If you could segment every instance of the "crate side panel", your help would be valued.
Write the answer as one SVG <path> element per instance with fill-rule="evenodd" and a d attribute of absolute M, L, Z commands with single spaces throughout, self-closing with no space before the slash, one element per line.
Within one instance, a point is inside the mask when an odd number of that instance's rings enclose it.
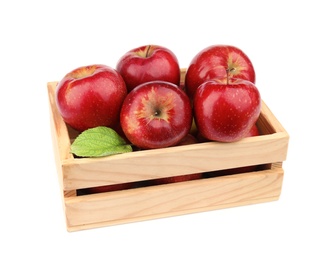
<path fill-rule="evenodd" d="M 123 154 L 108 158 L 104 158 L 93 160 L 81 159 L 64 166 L 64 188 L 69 190 L 95 186 L 137 181 L 203 172 L 225 169 L 276 162 L 286 160 L 287 141 L 286 136 L 282 133 L 247 138 L 235 143 L 222 143 L 212 142 L 176 147 L 167 148 L 148 151 L 135 152 L 127 154 Z"/>
<path fill-rule="evenodd" d="M 278 120 L 264 101 L 262 99 L 261 110 L 261 115 L 258 120 L 258 125 L 260 128 L 262 133 L 266 134 L 271 133 L 277 133 L 281 132 L 286 134 L 288 137 L 288 133 L 287 132 L 282 125 Z"/>
<path fill-rule="evenodd" d="M 150 219 L 156 216 L 160 217 L 165 216 L 177 215 L 183 212 L 190 212 L 203 211 L 208 209 L 221 208 L 231 205 L 235 206 L 248 204 L 252 201 L 278 198 L 280 194 L 283 176 L 283 168 L 278 168 L 259 172 L 255 172 L 193 181 L 128 190 L 70 198 L 65 200 L 68 226 L 77 226 L 105 222 L 114 222 L 133 221 L 137 219 Z"/>
<path fill-rule="evenodd" d="M 49 101 L 50 123 L 51 135 L 53 146 L 55 161 L 59 182 L 62 193 L 64 189 L 63 174 L 63 169 L 62 165 L 63 161 L 69 159 L 69 139 L 67 133 L 67 128 L 62 119 L 56 107 L 55 102 L 55 89 L 58 82 L 48 82 L 47 86 Z"/>
<path fill-rule="evenodd" d="M 69 135 L 67 127 L 60 114 L 56 106 L 55 94 L 57 83 L 58 82 L 49 82 L 47 86 L 48 90 L 49 98 L 50 109 L 51 127 L 53 131 L 52 135 L 55 140 L 56 141 L 55 146 L 57 146 L 57 151 L 61 160 L 61 161 L 69 159 L 73 159 L 73 157 L 71 153 L 70 152 L 70 142 Z"/>

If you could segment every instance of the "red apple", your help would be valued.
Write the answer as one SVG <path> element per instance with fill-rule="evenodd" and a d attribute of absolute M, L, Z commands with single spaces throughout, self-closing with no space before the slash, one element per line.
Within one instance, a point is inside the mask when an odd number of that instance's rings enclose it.
<path fill-rule="evenodd" d="M 160 80 L 170 82 L 179 86 L 180 82 L 180 69 L 178 61 L 176 55 L 170 50 L 164 47 L 156 45 L 146 45 L 131 50 L 126 53 L 121 57 L 117 63 L 116 68 L 119 73 L 123 76 L 129 92 L 137 86 L 143 83 L 151 81 Z"/>
<path fill-rule="evenodd" d="M 254 124 L 251 129 L 245 137 L 259 136 L 260 135 L 259 130 L 256 124 Z"/>
<path fill-rule="evenodd" d="M 64 120 L 67 124 L 80 131 L 99 126 L 108 126 L 113 127 L 119 120 L 120 109 L 123 101 L 127 93 L 126 85 L 122 77 L 116 70 L 105 65 L 91 65 L 77 68 L 65 75 L 63 79 L 58 83 L 56 93 L 56 104 L 59 111 Z"/>
<path fill-rule="evenodd" d="M 160 148 L 176 145 L 179 142 L 189 133 L 192 122 L 192 111 L 189 98 L 178 86 L 168 82 L 160 81 L 153 81 L 141 84 L 130 92 L 125 99 L 122 106 L 120 117 L 121 126 L 128 140 L 136 146 L 143 149 Z"/>
<path fill-rule="evenodd" d="M 189 133 L 190 134 L 188 134 L 178 143 L 176 144 L 179 146 L 193 144 L 198 143 L 198 141 L 195 136 Z"/>
<path fill-rule="evenodd" d="M 199 132 L 205 139 L 223 142 L 235 142 L 245 137 L 249 132 L 257 120 L 259 116 L 261 108 L 261 99 L 260 94 L 256 86 L 249 81 L 231 78 L 233 79 L 219 80 L 218 79 L 207 81 L 201 85 L 197 90 L 194 99 L 194 116 Z"/>
<path fill-rule="evenodd" d="M 197 88 L 203 83 L 208 80 L 218 78 L 223 79 L 227 77 L 227 70 L 230 71 L 229 78 L 238 78 L 248 80 L 255 83 L 255 71 L 250 59 L 248 57 L 242 50 L 234 46 L 226 45 L 212 45 L 200 51 L 191 61 L 185 76 L 185 89 L 191 100 L 194 96 Z"/>
<path fill-rule="evenodd" d="M 180 182 L 194 180 L 201 179 L 203 175 L 202 173 L 194 173 L 196 174 L 192 174 L 184 175 L 174 176 L 157 179 L 152 180 L 153 184 L 155 185 L 166 184 Z"/>

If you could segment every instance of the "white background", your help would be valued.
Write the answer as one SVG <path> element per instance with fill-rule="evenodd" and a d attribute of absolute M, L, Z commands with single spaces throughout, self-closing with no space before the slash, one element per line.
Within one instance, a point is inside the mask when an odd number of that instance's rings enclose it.
<path fill-rule="evenodd" d="M 332 78 L 334 73 L 333 28 L 334 20 L 330 1 L 230 1 L 146 1 L 95 1 L 2 1 L 0 5 L 0 88 L 1 150 L 0 259 L 137 259 L 306 259 L 334 259 L 334 226 L 333 113 L 334 109 L 332 92 L 334 85 Z M 275 202 L 102 228 L 70 233 L 66 229 L 50 134 L 48 101 L 46 82 L 59 80 L 69 71 L 79 66 L 97 63 L 102 63 L 114 67 L 119 57 L 128 50 L 149 43 L 162 45 L 172 50 L 178 57 L 181 67 L 187 67 L 192 57 L 203 48 L 213 44 L 232 44 L 244 50 L 252 60 L 257 74 L 257 85 L 263 98 L 290 135 L 288 158 L 284 164 L 285 174 L 281 198 Z"/>

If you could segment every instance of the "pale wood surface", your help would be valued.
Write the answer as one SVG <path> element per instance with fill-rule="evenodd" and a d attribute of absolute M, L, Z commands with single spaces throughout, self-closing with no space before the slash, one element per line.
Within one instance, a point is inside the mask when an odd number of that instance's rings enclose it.
<path fill-rule="evenodd" d="M 57 83 L 58 82 L 49 82 L 47 86 L 48 88 L 49 101 L 51 116 L 51 127 L 54 132 L 53 131 L 53 136 L 55 139 L 56 145 L 56 149 L 60 150 L 59 151 L 60 159 L 62 161 L 69 159 L 73 159 L 73 155 L 70 152 L 70 141 L 69 136 L 68 129 L 66 125 L 58 111 L 58 110 L 56 106 L 55 94 Z"/>
<path fill-rule="evenodd" d="M 260 172 L 247 173 L 178 183 L 114 192 L 65 199 L 67 218 L 67 223 L 70 230 L 83 229 L 88 227 L 85 225 L 95 225 L 108 223 L 109 225 L 170 216 L 245 205 L 262 202 L 277 200 L 280 195 L 283 177 L 283 169 L 275 166 L 271 169 Z"/>
<path fill-rule="evenodd" d="M 66 162 L 63 164 L 64 174 L 64 189 L 76 189 L 86 187 L 90 185 L 98 186 L 117 183 L 138 181 L 158 178 L 224 169 L 233 168 L 244 166 L 261 164 L 285 160 L 286 154 L 287 141 L 284 134 L 277 133 L 274 139 L 266 136 L 255 138 L 250 138 L 241 142 L 232 144 L 206 143 L 164 149 L 136 152 L 129 154 L 124 154 L 111 157 L 93 160 L 89 159 L 76 160 L 70 163 Z"/>

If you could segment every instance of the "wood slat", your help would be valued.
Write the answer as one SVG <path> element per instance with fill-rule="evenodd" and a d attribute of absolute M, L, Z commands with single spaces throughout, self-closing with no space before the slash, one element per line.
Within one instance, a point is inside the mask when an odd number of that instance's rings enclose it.
<path fill-rule="evenodd" d="M 273 169 L 263 171 L 211 178 L 171 184 L 128 190 L 70 198 L 65 200 L 68 225 L 73 229 L 82 225 L 86 225 L 109 222 L 109 224 L 116 224 L 177 215 L 238 206 L 267 201 L 277 200 L 280 195 L 283 177 L 283 169 L 278 167 Z"/>

